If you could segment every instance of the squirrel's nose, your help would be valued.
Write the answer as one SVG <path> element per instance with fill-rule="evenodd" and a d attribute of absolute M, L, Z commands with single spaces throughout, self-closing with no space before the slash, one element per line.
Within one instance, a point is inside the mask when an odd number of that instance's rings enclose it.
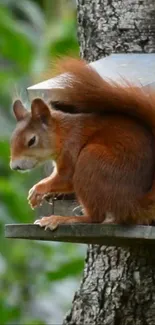
<path fill-rule="evenodd" d="M 18 166 L 15 166 L 11 169 L 16 170 L 21 170 L 21 168 L 17 165 Z"/>
<path fill-rule="evenodd" d="M 14 161 L 11 161 L 10 164 L 10 168 L 13 170 L 21 170 L 22 169 L 18 163 Z"/>

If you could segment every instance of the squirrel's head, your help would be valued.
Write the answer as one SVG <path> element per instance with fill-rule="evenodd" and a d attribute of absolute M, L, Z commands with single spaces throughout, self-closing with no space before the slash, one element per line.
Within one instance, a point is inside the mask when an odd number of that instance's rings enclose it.
<path fill-rule="evenodd" d="M 13 111 L 17 121 L 17 125 L 12 135 L 11 140 L 11 154 L 10 165 L 11 169 L 21 171 L 25 171 L 30 170 L 38 165 L 43 162 L 50 159 L 54 159 L 55 153 L 55 142 L 54 133 L 55 125 L 53 117 L 51 115 L 51 110 L 42 99 L 37 98 L 32 101 L 31 108 L 31 112 L 27 111 L 20 100 L 16 100 L 13 105 Z"/>

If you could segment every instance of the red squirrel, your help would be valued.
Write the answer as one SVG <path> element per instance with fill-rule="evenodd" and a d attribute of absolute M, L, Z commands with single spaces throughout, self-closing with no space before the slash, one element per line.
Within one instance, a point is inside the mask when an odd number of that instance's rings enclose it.
<path fill-rule="evenodd" d="M 59 73 L 67 72 L 68 78 L 64 90 L 60 89 L 59 101 L 48 104 L 40 98 L 35 98 L 31 104 L 31 112 L 27 111 L 20 100 L 16 100 L 13 105 L 13 110 L 17 121 L 17 125 L 12 135 L 11 142 L 11 156 L 10 167 L 14 170 L 31 170 L 41 163 L 51 159 L 56 163 L 53 173 L 35 185 L 29 192 L 28 201 L 32 208 L 39 206 L 47 195 L 54 193 L 75 193 L 78 200 L 84 211 L 84 216 L 55 216 L 45 217 L 34 222 L 42 227 L 54 229 L 60 224 L 73 223 L 104 223 L 108 214 L 112 217 L 112 222 L 119 223 L 150 224 L 155 218 L 155 92 L 151 91 L 147 92 L 143 89 L 125 82 L 123 85 L 103 80 L 95 70 L 83 60 L 73 59 L 65 60 L 59 64 Z"/>

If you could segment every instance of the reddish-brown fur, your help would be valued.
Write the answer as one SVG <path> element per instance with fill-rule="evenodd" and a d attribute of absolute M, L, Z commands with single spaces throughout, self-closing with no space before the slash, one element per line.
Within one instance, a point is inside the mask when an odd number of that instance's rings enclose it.
<path fill-rule="evenodd" d="M 68 71 L 72 77 L 65 89 L 60 90 L 59 99 L 57 106 L 58 111 L 50 110 L 46 104 L 40 99 L 36 99 L 32 102 L 31 113 L 23 114 L 23 120 L 21 117 L 13 136 L 11 144 L 11 150 L 12 160 L 22 157 L 31 157 L 41 150 L 41 154 L 37 156 L 37 162 L 51 158 L 49 154 L 43 159 L 43 150 L 51 151 L 51 157 L 55 159 L 57 167 L 53 174 L 33 187 L 29 195 L 29 200 L 32 207 L 39 205 L 42 201 L 44 196 L 50 193 L 61 192 L 59 193 L 75 192 L 85 211 L 85 217 L 70 217 L 64 218 L 57 216 L 49 218 L 43 218 L 38 224 L 54 229 L 58 224 L 66 222 L 104 222 L 107 213 L 113 214 L 116 222 L 139 223 L 149 223 L 154 219 L 155 203 L 154 183 L 155 165 L 155 92 L 147 93 L 140 88 L 132 86 L 125 82 L 123 86 L 105 81 L 91 68 L 83 61 L 71 59 L 60 64 L 60 72 Z M 24 143 L 26 133 L 34 131 L 39 135 L 39 145 L 34 148 L 27 148 Z M 43 117 L 47 124 L 46 131 L 42 126 Z M 14 112 L 18 120 L 18 112 Z M 22 123 L 26 123 L 23 128 Z"/>
<path fill-rule="evenodd" d="M 65 88 L 62 93 L 62 103 L 67 106 L 72 104 L 74 112 L 102 114 L 109 113 L 122 113 L 129 116 L 138 118 L 140 120 L 151 130 L 155 137 L 155 91 L 149 91 L 131 84 L 126 80 L 122 79 L 123 86 L 113 81 L 109 82 L 103 80 L 95 70 L 84 61 L 73 59 L 59 61 L 56 67 L 56 71 L 60 73 L 69 72 L 73 77 Z M 143 205 L 150 203 L 155 200 L 155 174 L 154 176 L 154 182 L 152 187 L 143 200 Z M 61 99 L 60 101 L 60 108 L 61 106 Z"/>

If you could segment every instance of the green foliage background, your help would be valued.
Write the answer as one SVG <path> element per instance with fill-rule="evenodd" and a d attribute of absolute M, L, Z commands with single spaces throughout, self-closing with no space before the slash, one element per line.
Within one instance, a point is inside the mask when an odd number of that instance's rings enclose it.
<path fill-rule="evenodd" d="M 34 222 L 35 216 L 27 203 L 27 191 L 41 177 L 37 171 L 30 174 L 22 175 L 11 171 L 9 167 L 9 139 L 15 123 L 11 110 L 12 95 L 18 92 L 26 99 L 26 88 L 39 80 L 42 72 L 48 67 L 49 61 L 58 54 L 75 53 L 79 52 L 76 36 L 76 21 L 75 2 L 71 0 L 0 0 L 0 7 L 0 128 L 0 324 L 60 324 L 63 316 L 71 304 L 73 294 L 83 267 L 84 248 L 79 245 L 17 240 L 4 240 L 4 223 Z"/>

